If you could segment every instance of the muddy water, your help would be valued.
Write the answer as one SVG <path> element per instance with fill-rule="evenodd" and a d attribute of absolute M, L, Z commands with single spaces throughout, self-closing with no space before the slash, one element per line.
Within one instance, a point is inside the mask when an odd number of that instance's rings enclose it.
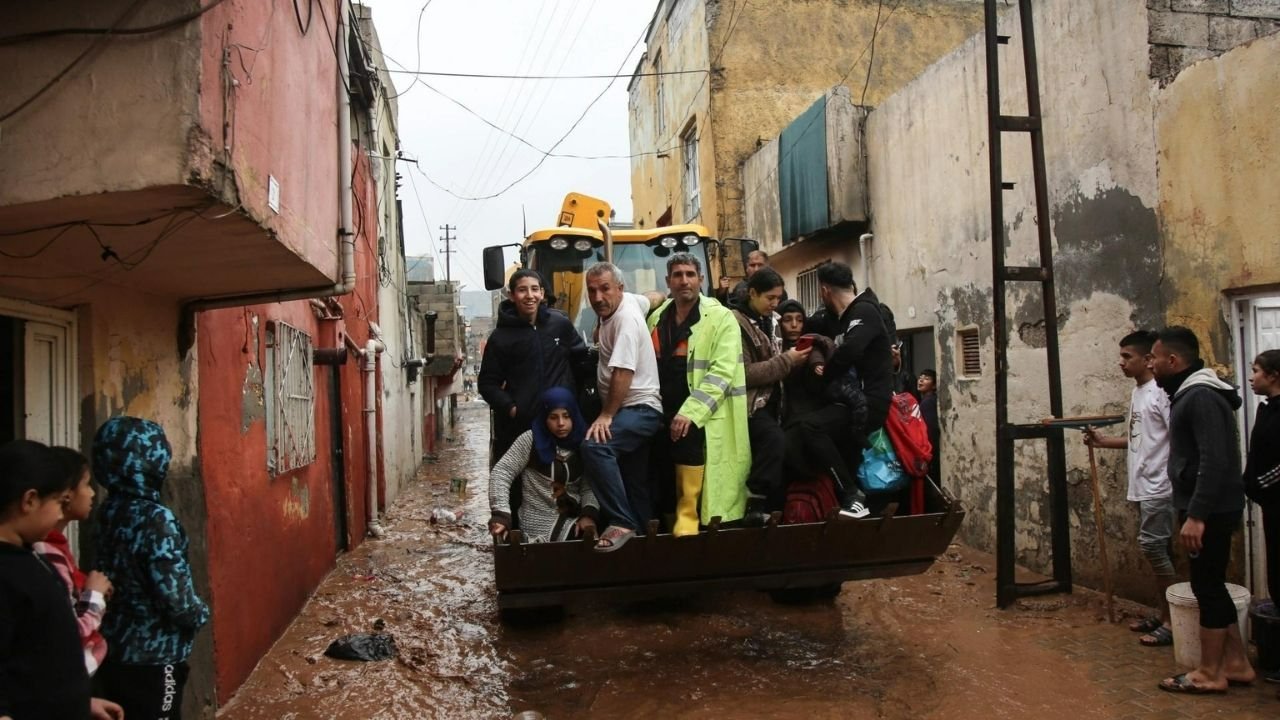
<path fill-rule="evenodd" d="M 760 593 L 731 593 L 635 606 L 584 605 L 539 625 L 506 628 L 498 623 L 492 577 L 492 549 L 484 527 L 487 516 L 486 419 L 481 406 L 466 407 L 452 441 L 388 513 L 387 538 L 366 542 L 346 556 L 220 716 L 229 720 L 335 718 L 508 718 L 518 711 L 535 710 L 552 719 L 601 714 L 612 717 L 767 718 L 1112 718 L 1081 665 L 1072 666 L 1039 639 L 1072 627 L 1097 626 L 1097 609 L 1082 599 L 1049 601 L 1014 612 L 994 611 L 990 558 L 957 547 L 924 576 L 847 584 L 836 601 L 807 605 L 778 605 Z M 377 627 L 394 634 L 400 651 L 398 660 L 374 663 L 337 662 L 322 655 L 332 638 Z M 436 506 L 464 510 L 461 524 L 433 525 L 429 520 Z M 469 477 L 469 495 L 461 500 L 449 494 L 450 477 Z"/>

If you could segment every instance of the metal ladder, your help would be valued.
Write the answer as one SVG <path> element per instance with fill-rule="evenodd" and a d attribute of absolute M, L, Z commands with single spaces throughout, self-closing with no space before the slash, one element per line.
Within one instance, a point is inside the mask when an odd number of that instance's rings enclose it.
<path fill-rule="evenodd" d="M 1006 283 L 1040 282 L 1042 293 L 1051 417 L 1062 418 L 1063 410 L 1057 315 L 1040 100 L 1031 0 L 1018 0 L 1028 107 L 1026 116 L 1001 115 L 999 49 L 1011 39 L 997 33 L 997 0 L 985 0 L 985 25 L 992 237 L 993 315 L 995 354 L 997 469 L 997 606 L 1008 607 L 1019 597 L 1072 591 L 1072 573 L 1065 456 L 1064 431 L 1037 423 L 1022 424 L 1008 422 L 1008 352 L 1009 331 L 1006 304 Z M 1016 544 L 1015 443 L 1020 440 L 1044 440 L 1047 445 L 1053 580 L 1036 583 L 1017 583 L 1015 577 Z M 1040 265 L 1023 267 L 1005 265 L 1004 191 L 1015 186 L 1003 179 L 1002 156 L 1003 133 L 1025 133 L 1030 138 Z"/>

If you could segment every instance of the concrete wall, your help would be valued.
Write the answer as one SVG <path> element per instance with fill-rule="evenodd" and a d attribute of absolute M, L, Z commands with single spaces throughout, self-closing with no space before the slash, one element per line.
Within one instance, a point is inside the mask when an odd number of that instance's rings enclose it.
<path fill-rule="evenodd" d="M 825 116 L 828 205 L 827 219 L 831 227 L 853 223 L 863 228 L 869 217 L 864 130 L 867 108 L 853 104 L 850 88 L 842 86 L 827 90 Z M 807 255 L 800 248 L 804 241 L 784 245 L 781 221 L 779 165 L 780 140 L 775 138 L 745 160 L 742 166 L 742 186 L 747 189 L 742 207 L 745 236 L 760 242 L 760 247 L 771 255 L 770 264 L 781 272 L 795 274 L 803 263 L 791 255 Z"/>
<path fill-rule="evenodd" d="M 1228 323 L 1228 293 L 1280 289 L 1276 228 L 1280 223 L 1280 184 L 1276 183 L 1275 159 L 1280 153 L 1280 71 L 1280 35 L 1271 35 L 1189 68 L 1160 93 L 1156 116 L 1159 159 L 1159 212 L 1164 235 L 1165 298 L 1169 322 L 1190 325 L 1206 343 L 1206 358 L 1226 372 L 1235 352 Z"/>
<path fill-rule="evenodd" d="M 1148 76 L 1147 10 L 1144 3 L 1051 1 L 1035 5 L 1048 171 L 1050 216 L 1038 219 L 1034 212 L 1028 143 L 1023 136 L 1005 134 L 1004 176 L 1018 185 L 1005 195 L 1008 264 L 1039 265 L 1035 244 L 1037 222 L 1049 222 L 1054 238 L 1065 410 L 1068 415 L 1125 411 L 1131 385 L 1116 370 L 1117 340 L 1133 328 L 1163 325 L 1153 85 Z M 982 36 L 976 36 L 872 111 L 867 126 L 874 240 L 871 251 L 872 287 L 905 319 L 913 315 L 934 328 L 937 346 L 945 480 L 971 510 L 962 533 L 975 547 L 995 548 L 995 447 L 992 356 L 990 221 L 988 186 L 985 65 Z M 1049 415 L 1039 290 L 1015 287 L 1008 293 L 1010 420 L 1031 422 Z M 1112 565 L 1121 591 L 1147 600 L 1146 567 L 1132 539 L 1137 518 L 1126 498 L 1125 454 L 1101 451 L 1102 492 Z M 1019 562 L 1036 570 L 1047 570 L 1050 557 L 1047 492 L 1043 445 L 1026 442 L 1017 449 L 1017 541 Z M 1085 584 L 1101 587 L 1085 452 L 1074 433 L 1068 439 L 1072 553 L 1077 577 Z M 1001 31 L 1015 38 L 1002 52 L 1003 113 L 1020 114 L 1026 110 L 1015 9 L 1001 14 Z M 957 378 L 956 330 L 976 325 L 982 344 L 982 377 L 970 380 Z"/>
<path fill-rule="evenodd" d="M 189 24 L 154 38 L 102 41 L 101 46 L 34 103 L 5 122 L 0 144 L 0 204 L 31 202 L 66 196 L 182 183 L 184 176 L 188 132 L 197 109 L 199 82 L 200 25 Z M 9 72 L 0 89 L 0 108 L 7 112 L 34 93 L 101 36 L 65 35 L 0 47 L 0 67 L 25 70 Z M 7 36 L 65 27 L 112 27 L 133 0 L 76 0 L 62 3 L 6 3 L 0 7 L 0 24 Z M 147 3 L 127 19 L 129 25 L 155 24 L 195 9 L 198 0 L 182 0 L 168 3 Z"/>
<path fill-rule="evenodd" d="M 62 221 L 87 219 L 72 197 L 189 185 L 249 217 L 266 231 L 266 242 L 278 243 L 336 281 L 338 272 L 336 175 L 337 171 L 337 79 L 333 40 L 318 21 L 304 37 L 291 12 L 274 12 L 272 4 L 248 0 L 227 0 L 180 27 L 139 36 L 60 35 L 0 47 L 0 66 L 14 70 L 0 89 L 0 106 L 7 110 L 27 99 L 90 45 L 97 48 L 38 100 L 6 122 L 0 142 L 0 206 L 65 199 Z M 6 4 L 0 15 L 6 36 L 67 27 L 133 27 L 164 22 L 208 4 L 192 0 L 142 4 L 136 13 L 123 17 L 133 0 L 78 1 L 58 4 Z M 281 193 L 279 213 L 268 207 L 268 177 L 278 180 Z M 330 19 L 338 17 L 339 0 L 325 0 Z"/>

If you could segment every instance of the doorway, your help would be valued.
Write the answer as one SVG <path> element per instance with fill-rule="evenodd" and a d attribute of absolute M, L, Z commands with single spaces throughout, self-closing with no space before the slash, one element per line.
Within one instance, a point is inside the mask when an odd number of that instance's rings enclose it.
<path fill-rule="evenodd" d="M 335 540 L 335 554 L 342 554 L 348 547 L 347 508 L 345 478 L 344 437 L 341 384 L 341 365 L 330 365 L 329 397 L 331 452 L 330 464 L 332 468 L 331 474 Z"/>
<path fill-rule="evenodd" d="M 1271 294 L 1238 300 L 1233 308 L 1238 335 L 1236 345 L 1241 351 L 1237 359 L 1237 375 L 1241 382 L 1241 390 L 1244 400 L 1241 433 L 1243 445 L 1246 453 L 1261 398 L 1253 393 L 1248 383 L 1253 359 L 1263 351 L 1280 348 L 1280 295 Z M 1250 501 L 1247 505 L 1246 531 L 1247 581 L 1254 599 L 1267 597 L 1266 558 L 1260 508 Z"/>

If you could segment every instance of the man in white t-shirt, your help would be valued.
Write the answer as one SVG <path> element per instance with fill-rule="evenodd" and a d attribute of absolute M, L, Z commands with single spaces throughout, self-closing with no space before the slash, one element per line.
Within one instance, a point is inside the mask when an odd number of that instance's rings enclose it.
<path fill-rule="evenodd" d="M 626 292 L 621 272 L 611 263 L 598 263 L 585 272 L 588 298 L 599 319 L 597 383 L 603 410 L 589 428 L 580 450 L 584 470 L 609 524 L 594 549 L 604 552 L 614 551 L 646 527 L 653 514 L 654 491 L 648 470 L 649 442 L 661 427 L 662 412 L 657 365 L 646 320 L 649 308 L 662 297 L 656 293 L 651 297 Z"/>
<path fill-rule="evenodd" d="M 1149 365 L 1151 350 L 1156 338 L 1152 331 L 1135 331 L 1120 340 L 1120 368 L 1124 375 L 1137 383 L 1132 392 L 1127 437 L 1104 437 L 1091 428 L 1085 433 L 1085 444 L 1101 448 L 1128 449 L 1128 501 L 1138 502 L 1140 519 L 1138 544 L 1154 570 L 1160 616 L 1147 618 L 1130 624 L 1130 630 L 1146 633 L 1139 640 L 1145 646 L 1172 645 L 1169 609 L 1165 592 L 1177 580 L 1171 554 L 1171 545 L 1176 519 L 1172 495 L 1172 486 L 1168 476 L 1170 404 L 1167 393 L 1157 385 Z"/>

